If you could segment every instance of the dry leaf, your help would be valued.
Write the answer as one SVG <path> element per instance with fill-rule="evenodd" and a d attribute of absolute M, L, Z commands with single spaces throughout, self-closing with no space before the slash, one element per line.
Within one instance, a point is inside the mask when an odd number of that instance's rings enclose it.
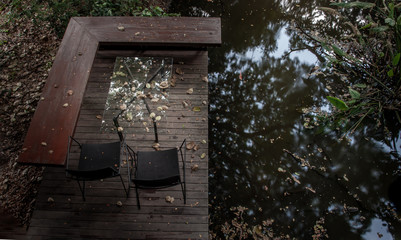
<path fill-rule="evenodd" d="M 295 176 L 291 175 L 292 178 L 296 183 L 301 184 L 301 183 Z"/>
<path fill-rule="evenodd" d="M 189 142 L 186 144 L 186 148 L 189 150 L 193 149 L 195 145 L 195 142 L 191 141 L 193 142 Z"/>
<path fill-rule="evenodd" d="M 208 82 L 208 77 L 207 76 L 203 76 L 201 77 L 202 81 L 207 82 Z"/>
<path fill-rule="evenodd" d="M 193 88 L 189 88 L 186 92 L 188 94 L 192 94 L 194 90 Z"/>
<path fill-rule="evenodd" d="M 149 116 L 151 117 L 149 118 L 153 118 L 157 115 L 156 114 L 152 112 L 152 114 L 151 112 Z"/>
<path fill-rule="evenodd" d="M 317 192 L 313 189 L 308 187 L 305 187 L 305 188 L 313 193 L 315 193 Z"/>
<path fill-rule="evenodd" d="M 126 104 L 122 104 L 121 106 L 120 104 L 120 110 L 126 110 L 127 109 L 127 105 Z"/>
<path fill-rule="evenodd" d="M 51 197 L 49 197 L 47 201 L 50 203 L 54 203 L 54 199 Z"/>
<path fill-rule="evenodd" d="M 155 120 L 158 121 L 162 120 L 161 119 L 161 116 L 156 116 Z"/>
<path fill-rule="evenodd" d="M 201 110 L 202 109 L 198 106 L 195 106 L 195 108 L 194 106 L 192 110 L 195 112 L 200 112 Z"/>
<path fill-rule="evenodd" d="M 160 149 L 160 144 L 159 143 L 155 143 L 152 145 L 152 149 L 153 148 L 157 151 L 161 150 Z"/>
<path fill-rule="evenodd" d="M 41 142 L 42 147 L 43 146 L 47 146 L 47 143 L 45 142 Z"/>
<path fill-rule="evenodd" d="M 119 26 L 117 27 L 119 31 L 125 31 L 125 27 L 123 26 Z"/>
<path fill-rule="evenodd" d="M 151 102 L 155 103 L 159 101 L 159 98 L 155 97 L 156 98 L 152 98 L 151 101 Z"/>
<path fill-rule="evenodd" d="M 168 196 L 166 196 L 165 199 L 165 201 L 169 203 L 173 203 L 174 201 L 174 197 Z"/>
<path fill-rule="evenodd" d="M 49 154 L 53 154 L 54 151 L 53 150 L 49 150 L 48 152 Z"/>
<path fill-rule="evenodd" d="M 72 96 L 73 94 L 73 90 L 68 90 L 67 93 L 68 96 Z"/>
<path fill-rule="evenodd" d="M 185 108 L 189 106 L 189 103 L 185 100 L 183 101 L 182 102 L 184 108 Z"/>
<path fill-rule="evenodd" d="M 123 131 L 123 127 L 118 127 L 117 131 L 118 129 L 118 132 L 122 132 Z"/>
<path fill-rule="evenodd" d="M 191 172 L 195 172 L 199 169 L 199 165 L 198 164 L 194 164 L 196 165 L 191 166 Z"/>
<path fill-rule="evenodd" d="M 285 173 L 287 171 L 282 168 L 280 166 L 278 169 L 278 173 L 279 172 Z"/>
<path fill-rule="evenodd" d="M 184 73 L 181 68 L 176 68 L 176 73 L 180 75 L 183 75 Z"/>
<path fill-rule="evenodd" d="M 169 87 L 169 84 L 167 80 L 166 81 L 162 81 L 159 86 L 161 89 L 164 89 Z"/>
<path fill-rule="evenodd" d="M 97 115 L 96 118 L 100 120 L 102 119 L 102 116 L 101 115 Z"/>
<path fill-rule="evenodd" d="M 199 157 L 202 159 L 204 159 L 206 157 L 206 153 L 201 153 L 203 154 Z"/>
<path fill-rule="evenodd" d="M 64 104 L 63 105 L 64 109 L 65 108 L 69 106 L 69 105 L 70 104 L 66 103 Z"/>
<path fill-rule="evenodd" d="M 196 151 L 200 148 L 199 145 L 195 145 L 193 148 L 194 151 Z"/>

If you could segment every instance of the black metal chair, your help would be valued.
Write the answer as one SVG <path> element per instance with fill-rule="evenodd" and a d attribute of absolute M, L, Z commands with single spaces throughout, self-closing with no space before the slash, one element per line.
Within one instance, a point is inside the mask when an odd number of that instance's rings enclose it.
<path fill-rule="evenodd" d="M 179 149 L 175 148 L 166 150 L 156 151 L 142 151 L 134 152 L 134 177 L 132 180 L 135 186 L 138 210 L 140 207 L 140 203 L 138 189 L 153 189 L 164 188 L 180 184 L 183 193 L 184 203 L 186 205 L 186 194 L 185 171 L 186 148 L 184 146 L 184 154 L 182 149 L 186 142 L 185 138 Z M 183 166 L 183 181 L 181 181 L 179 166 L 179 156 L 179 152 Z"/>
<path fill-rule="evenodd" d="M 109 143 L 87 144 L 82 144 L 72 137 L 69 137 L 66 172 L 67 177 L 77 180 L 84 202 L 85 200 L 85 182 L 90 181 L 104 179 L 119 176 L 127 197 L 129 196 L 130 182 L 130 173 L 131 171 L 129 155 L 132 156 L 128 149 L 128 147 L 121 135 L 120 137 L 121 141 Z M 76 142 L 80 149 L 80 154 L 78 166 L 73 169 L 69 169 L 70 155 L 70 149 L 72 141 Z M 122 151 L 125 156 L 127 161 L 128 177 L 128 186 L 127 188 L 120 173 L 121 163 L 121 156 Z M 82 187 L 80 181 L 83 181 Z"/>

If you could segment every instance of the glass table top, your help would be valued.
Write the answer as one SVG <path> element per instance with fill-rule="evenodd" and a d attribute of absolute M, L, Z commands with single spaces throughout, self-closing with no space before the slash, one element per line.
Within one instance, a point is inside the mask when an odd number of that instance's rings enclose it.
<path fill-rule="evenodd" d="M 168 100 L 170 84 L 169 81 L 172 75 L 173 58 L 137 57 L 117 57 L 115 62 L 109 90 L 102 119 L 101 132 L 108 133 L 119 131 L 125 133 L 134 133 L 154 132 L 153 126 L 154 122 L 159 126 L 166 121 L 166 111 L 168 108 Z M 113 118 L 117 118 L 119 126 L 118 130 L 113 122 Z M 164 129 L 158 129 L 159 132 Z"/>

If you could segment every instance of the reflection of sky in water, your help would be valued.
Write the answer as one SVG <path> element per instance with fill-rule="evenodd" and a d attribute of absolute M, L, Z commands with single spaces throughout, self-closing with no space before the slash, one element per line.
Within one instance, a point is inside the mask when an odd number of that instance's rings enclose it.
<path fill-rule="evenodd" d="M 277 49 L 266 57 L 270 57 L 278 59 L 284 57 L 285 53 L 289 50 L 290 42 L 290 36 L 286 32 L 287 26 L 281 28 L 277 42 Z M 247 53 L 243 54 L 236 53 L 231 51 L 226 58 L 230 58 L 236 56 L 237 61 L 244 57 L 258 63 L 262 62 L 266 55 L 264 47 L 265 47 L 262 43 L 261 45 L 253 48 L 248 48 Z M 289 56 L 291 60 L 298 58 L 302 62 L 313 65 L 317 62 L 317 57 L 307 50 L 296 51 L 292 52 Z M 241 69 L 245 69 L 249 68 L 249 64 L 245 64 Z M 227 70 L 231 71 L 230 64 Z"/>
<path fill-rule="evenodd" d="M 371 224 L 368 229 L 368 232 L 365 233 L 361 236 L 365 239 L 381 239 L 390 240 L 394 239 L 388 229 L 388 224 L 384 221 L 378 218 L 373 218 Z"/>

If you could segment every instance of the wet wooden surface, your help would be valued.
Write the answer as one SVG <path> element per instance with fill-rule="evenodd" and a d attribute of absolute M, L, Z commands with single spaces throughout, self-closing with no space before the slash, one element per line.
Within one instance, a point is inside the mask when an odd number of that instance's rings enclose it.
<path fill-rule="evenodd" d="M 90 73 L 98 74 L 98 71 L 93 71 L 92 66 L 96 52 L 99 46 L 113 46 L 117 47 L 126 46 L 156 47 L 195 48 L 214 46 L 221 44 L 220 18 L 187 18 L 181 17 L 177 18 L 117 17 L 81 17 L 72 18 L 55 59 L 52 69 L 43 91 L 42 98 L 36 110 L 24 142 L 23 150 L 17 162 L 52 165 L 64 165 L 67 151 L 68 137 L 74 133 Z M 69 95 L 70 90 L 73 94 Z M 97 97 L 92 100 L 96 101 Z"/>
<path fill-rule="evenodd" d="M 207 51 L 134 51 L 99 51 L 93 65 L 74 136 L 81 142 L 105 142 L 118 140 L 117 134 L 102 134 L 100 130 L 101 121 L 95 117 L 103 113 L 115 56 L 153 56 L 174 57 L 173 69 L 180 68 L 185 73 L 181 76 L 184 80 L 178 80 L 176 87 L 170 88 L 169 101 L 169 108 L 167 112 L 167 122 L 158 126 L 163 133 L 159 136 L 162 149 L 178 146 L 184 138 L 199 144 L 199 151 L 187 151 L 186 163 L 187 191 L 187 205 L 184 204 L 180 185 L 155 191 L 140 190 L 141 209 L 137 210 L 135 190 L 131 185 L 131 193 L 127 199 L 119 178 L 107 179 L 100 181 L 88 182 L 86 195 L 87 201 L 83 202 L 77 183 L 66 179 L 63 168 L 53 167 L 48 167 L 40 187 L 39 193 L 30 226 L 24 238 L 31 239 L 208 239 L 208 145 L 201 142 L 208 139 L 207 106 L 201 102 L 208 101 L 208 90 L 207 83 L 202 81 L 202 77 L 207 75 Z M 133 135 L 127 135 L 127 142 L 135 150 L 151 150 L 154 139 L 153 132 L 142 131 Z M 166 196 L 173 196 L 175 200 L 172 204 L 165 201 Z M 192 111 L 192 106 L 200 106 L 201 112 Z M 181 104 L 185 100 L 192 105 L 186 108 Z M 196 172 L 190 169 L 196 164 L 200 167 Z M 194 89 L 193 95 L 185 92 L 190 88 Z M 122 201 L 122 208 L 116 205 L 117 201 Z M 73 151 L 72 155 L 78 158 L 78 153 Z M 202 159 L 201 154 L 206 152 L 206 157 Z M 123 167 L 122 172 L 125 180 L 126 175 Z"/>

